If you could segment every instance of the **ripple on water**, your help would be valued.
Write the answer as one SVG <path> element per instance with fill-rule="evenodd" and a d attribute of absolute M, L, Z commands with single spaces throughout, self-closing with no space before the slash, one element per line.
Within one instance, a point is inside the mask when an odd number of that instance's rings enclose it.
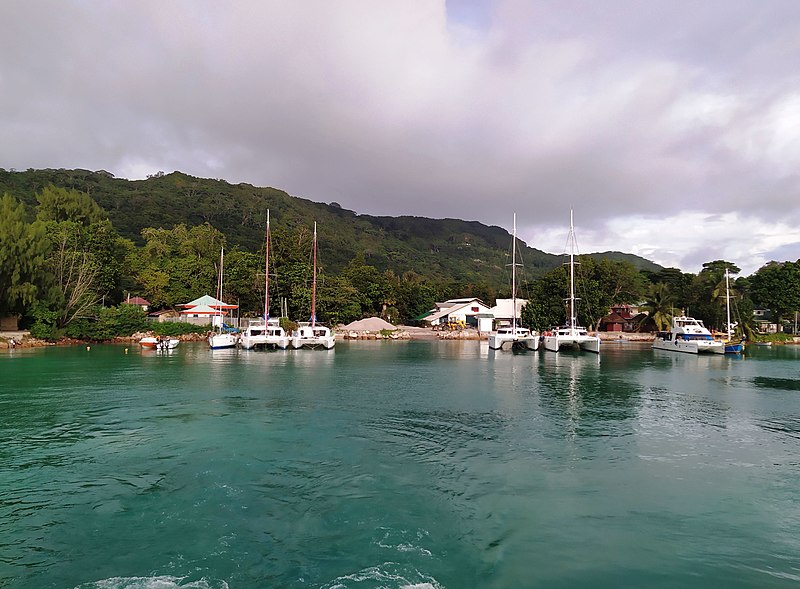
<path fill-rule="evenodd" d="M 407 568 L 393 562 L 386 562 L 378 566 L 369 567 L 351 574 L 343 575 L 324 585 L 320 589 L 339 589 L 362 588 L 389 589 L 442 589 L 441 585 L 432 577 L 412 568 Z"/>
<path fill-rule="evenodd" d="M 164 576 L 153 576 L 149 577 L 114 577 L 79 585 L 75 589 L 192 589 L 228 589 L 228 584 L 223 580 L 208 580 L 204 578 L 197 580 L 187 581 L 187 577 Z"/>

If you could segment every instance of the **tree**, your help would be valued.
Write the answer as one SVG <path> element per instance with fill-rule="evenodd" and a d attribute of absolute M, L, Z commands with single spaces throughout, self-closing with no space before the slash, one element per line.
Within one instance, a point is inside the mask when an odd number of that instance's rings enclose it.
<path fill-rule="evenodd" d="M 11 195 L 6 193 L 0 199 L 0 314 L 11 313 L 23 313 L 36 299 L 39 294 L 43 278 L 42 273 L 47 258 L 48 246 L 43 225 L 39 222 L 27 223 L 24 206 L 16 201 Z"/>
<path fill-rule="evenodd" d="M 56 222 L 71 221 L 87 226 L 107 219 L 107 214 L 88 194 L 49 185 L 43 189 L 41 193 L 37 195 L 38 205 L 37 218 L 42 221 L 52 221 Z"/>
<path fill-rule="evenodd" d="M 666 283 L 658 283 L 651 287 L 648 300 L 641 308 L 641 310 L 647 312 L 650 318 L 655 324 L 656 328 L 660 331 L 666 331 L 670 329 L 674 312 L 673 297 L 669 287 Z"/>
<path fill-rule="evenodd" d="M 778 325 L 778 331 L 782 330 L 781 318 L 789 312 L 800 309 L 800 259 L 796 262 L 770 262 L 758 270 L 750 279 L 752 295 L 755 304 L 771 310 Z"/>

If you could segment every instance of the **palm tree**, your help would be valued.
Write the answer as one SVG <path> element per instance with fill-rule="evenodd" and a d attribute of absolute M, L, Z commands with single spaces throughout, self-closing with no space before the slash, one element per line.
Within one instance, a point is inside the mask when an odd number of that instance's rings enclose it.
<path fill-rule="evenodd" d="M 673 305 L 674 299 L 667 284 L 663 283 L 659 283 L 653 285 L 650 291 L 649 300 L 640 308 L 647 312 L 659 331 L 665 331 L 669 329 L 672 321 L 673 313 Z"/>

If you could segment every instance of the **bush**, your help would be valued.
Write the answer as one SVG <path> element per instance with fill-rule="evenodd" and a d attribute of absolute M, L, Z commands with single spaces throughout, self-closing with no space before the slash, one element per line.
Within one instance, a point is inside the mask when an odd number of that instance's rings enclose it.
<path fill-rule="evenodd" d="M 177 322 L 165 322 L 161 323 L 152 323 L 146 328 L 161 336 L 175 336 L 193 333 L 204 333 L 210 330 L 209 325 L 195 325 L 187 323 Z"/>

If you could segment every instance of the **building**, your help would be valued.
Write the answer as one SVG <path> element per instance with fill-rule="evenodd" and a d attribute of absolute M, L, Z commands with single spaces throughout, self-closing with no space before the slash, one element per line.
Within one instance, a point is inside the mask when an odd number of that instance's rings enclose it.
<path fill-rule="evenodd" d="M 511 326 L 514 317 L 517 317 L 517 323 L 519 326 L 519 320 L 523 307 L 528 303 L 527 299 L 516 298 L 516 310 L 514 311 L 513 299 L 496 299 L 496 305 L 490 311 L 493 317 L 495 327 Z"/>
<path fill-rule="evenodd" d="M 130 297 L 130 294 L 122 304 L 133 305 L 141 307 L 142 311 L 147 312 L 150 305 L 150 302 L 143 298 L 138 296 L 134 297 Z"/>
<path fill-rule="evenodd" d="M 235 325 L 239 322 L 232 317 L 231 312 L 238 309 L 238 305 L 226 303 L 208 295 L 205 295 L 188 303 L 177 305 L 184 308 L 180 313 L 181 321 L 197 325 L 211 324 L 215 326 L 219 326 L 224 323 L 230 325 Z"/>
<path fill-rule="evenodd" d="M 604 317 L 600 320 L 600 331 L 613 332 L 624 332 L 628 333 L 637 331 L 638 327 L 637 313 L 638 309 L 626 304 L 620 304 L 611 307 L 609 314 Z"/>
<path fill-rule="evenodd" d="M 453 299 L 440 303 L 435 303 L 435 309 L 427 316 L 420 320 L 428 323 L 433 329 L 447 327 L 447 326 L 479 328 L 479 315 L 491 314 L 490 308 L 478 298 L 466 298 L 464 299 Z"/>

